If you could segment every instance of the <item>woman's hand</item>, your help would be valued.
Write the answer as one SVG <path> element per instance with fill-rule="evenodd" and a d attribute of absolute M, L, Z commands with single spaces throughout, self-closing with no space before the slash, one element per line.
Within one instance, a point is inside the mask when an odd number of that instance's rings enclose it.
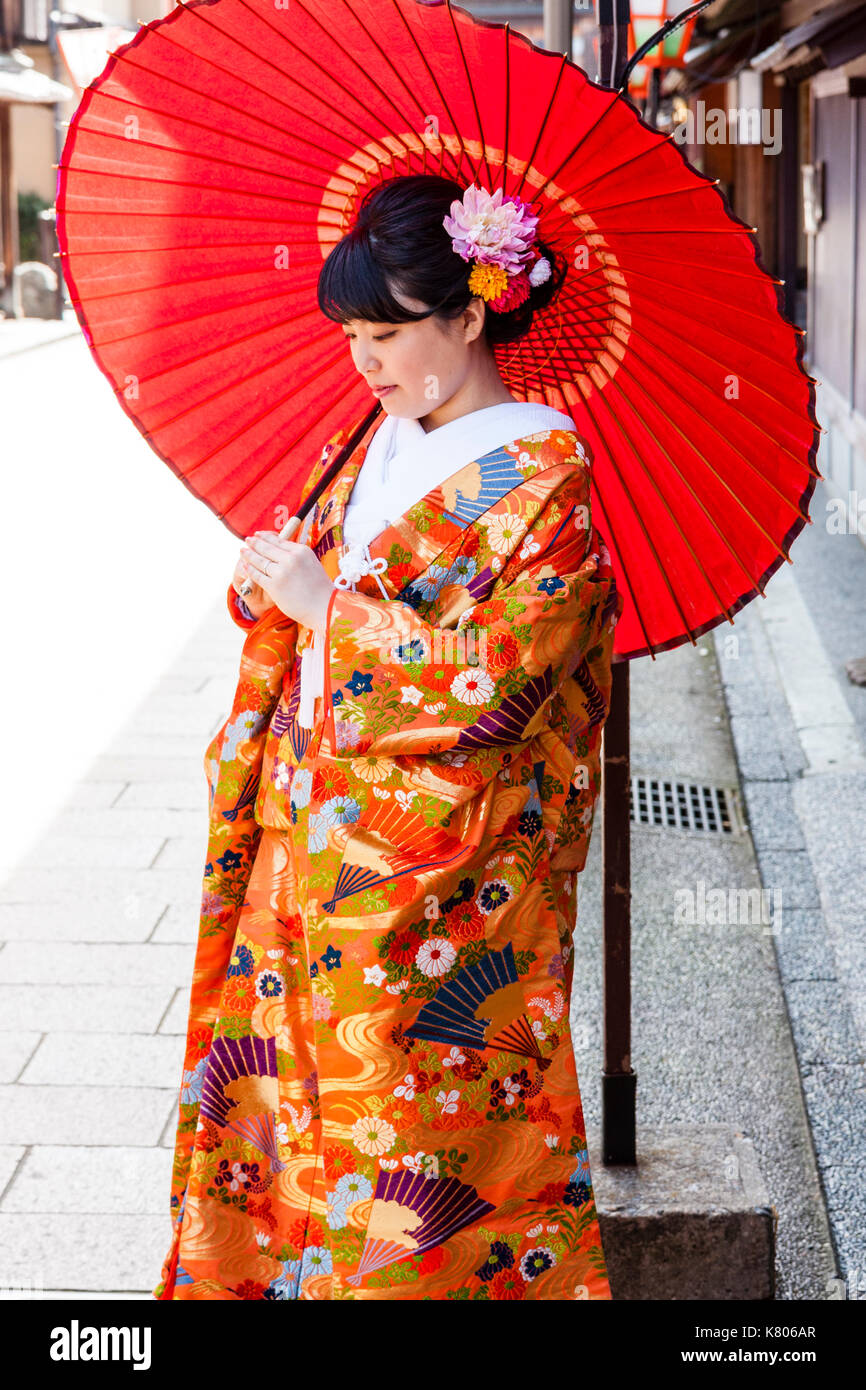
<path fill-rule="evenodd" d="M 277 532 L 260 531 L 248 538 L 241 550 L 241 558 L 250 578 L 262 591 L 271 604 L 275 604 L 284 614 L 311 629 L 325 630 L 328 606 L 335 587 L 316 556 L 308 546 L 288 540 L 280 540 Z"/>
<path fill-rule="evenodd" d="M 273 605 L 271 600 L 256 583 L 252 582 L 252 578 L 243 560 L 238 560 L 231 583 L 234 589 L 255 619 L 257 620 Z M 251 589 L 248 594 L 242 593 L 242 589 L 246 583 L 251 583 Z"/>

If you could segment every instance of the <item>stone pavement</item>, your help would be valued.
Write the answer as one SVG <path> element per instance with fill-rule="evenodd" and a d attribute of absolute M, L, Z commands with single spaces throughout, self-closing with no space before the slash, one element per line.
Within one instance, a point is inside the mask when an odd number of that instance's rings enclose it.
<path fill-rule="evenodd" d="M 81 331 L 73 307 L 65 308 L 63 319 L 46 320 L 31 318 L 18 319 L 0 317 L 0 358 L 33 349 L 62 338 L 79 335 Z"/>
<path fill-rule="evenodd" d="M 121 737 L 98 758 L 37 849 L 26 857 L 0 889 L 0 1134 L 0 1288 L 22 1284 L 55 1291 L 150 1295 L 170 1240 L 169 1200 L 171 1157 L 206 838 L 207 793 L 202 761 L 207 744 L 225 717 L 236 679 L 240 635 L 220 602 L 175 666 L 150 693 Z"/>
<path fill-rule="evenodd" d="M 641 1137 L 689 1131 L 692 1139 L 702 1126 L 728 1125 L 752 1142 L 769 1198 L 776 1211 L 776 1298 L 821 1300 L 838 1271 L 816 1166 L 786 1004 L 773 947 L 772 927 L 762 913 L 701 920 L 700 893 L 760 892 L 761 882 L 751 837 L 745 828 L 728 835 L 632 824 L 632 1064 L 637 1074 L 637 1153 L 640 1166 Z M 737 790 L 737 769 L 712 632 L 690 645 L 631 664 L 631 774 Z M 601 1118 L 601 836 L 597 819 L 579 892 L 572 1022 L 584 1110 L 588 1125 L 597 1133 Z M 686 1191 L 694 1176 L 689 1166 L 672 1175 L 670 1194 Z M 675 909 L 690 899 L 696 904 L 692 920 Z M 594 1172 L 601 1160 L 589 1145 Z"/>
<path fill-rule="evenodd" d="M 715 630 L 717 651 L 762 882 L 768 890 L 779 890 L 784 906 L 782 928 L 773 937 L 840 1277 L 848 1282 L 849 1297 L 866 1297 L 866 965 L 866 689 L 847 681 L 845 663 L 866 653 L 866 549 L 856 534 L 828 527 L 830 493 L 819 480 L 811 508 L 814 524 L 805 528 L 792 547 L 793 565 L 783 565 L 767 586 L 766 597 L 751 604 L 737 620 L 738 646 L 726 652 L 726 627 Z"/>
<path fill-rule="evenodd" d="M 148 1298 L 170 1240 L 170 1170 L 206 831 L 205 748 L 229 707 L 241 640 L 219 600 L 193 640 L 112 745 L 98 758 L 44 839 L 0 887 L 0 1287 L 27 1284 L 58 1295 Z M 778 1298 L 823 1298 L 835 1265 L 772 936 L 755 922 L 722 929 L 675 921 L 673 894 L 698 883 L 753 886 L 760 883 L 750 837 L 635 826 L 633 830 L 634 1064 L 638 1074 L 638 1149 L 642 1127 L 733 1123 L 754 1142 L 764 1180 L 778 1212 Z M 734 786 L 736 770 L 712 636 L 632 667 L 633 772 Z M 601 1044 L 600 806 L 587 867 L 581 878 L 572 1018 L 587 1123 L 599 1123 Z"/>

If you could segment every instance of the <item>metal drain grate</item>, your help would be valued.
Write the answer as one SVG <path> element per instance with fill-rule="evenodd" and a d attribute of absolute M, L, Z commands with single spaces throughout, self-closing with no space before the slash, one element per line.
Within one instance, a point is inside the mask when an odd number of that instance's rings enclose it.
<path fill-rule="evenodd" d="M 737 834 L 743 828 L 735 789 L 680 781 L 669 781 L 641 776 L 631 778 L 630 797 L 630 819 L 638 824 L 713 834 Z"/>

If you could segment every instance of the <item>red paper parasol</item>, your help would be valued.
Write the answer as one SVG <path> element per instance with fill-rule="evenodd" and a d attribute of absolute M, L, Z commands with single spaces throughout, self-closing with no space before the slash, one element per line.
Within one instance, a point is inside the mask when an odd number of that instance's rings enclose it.
<path fill-rule="evenodd" d="M 352 363 L 340 327 L 319 315 L 315 290 L 322 259 L 352 224 L 361 195 L 384 176 L 434 171 L 532 201 L 542 239 L 568 256 L 570 271 L 562 292 L 522 342 L 497 349 L 497 362 L 514 397 L 545 402 L 572 415 L 593 456 L 595 522 L 611 551 L 626 607 L 615 632 L 618 659 L 664 650 L 701 634 L 761 592 L 804 524 L 818 471 L 814 380 L 802 367 L 802 332 L 782 315 L 779 283 L 763 268 L 753 231 L 734 216 L 718 187 L 690 166 L 671 139 L 645 124 L 630 105 L 561 56 L 541 50 L 505 25 L 480 23 L 459 7 L 393 0 L 201 0 L 141 28 L 86 91 L 71 123 L 58 175 L 58 231 L 70 293 L 91 350 L 124 408 L 162 460 L 240 536 L 273 524 L 275 504 L 294 510 L 304 480 L 329 436 L 367 413 L 372 398 Z"/>

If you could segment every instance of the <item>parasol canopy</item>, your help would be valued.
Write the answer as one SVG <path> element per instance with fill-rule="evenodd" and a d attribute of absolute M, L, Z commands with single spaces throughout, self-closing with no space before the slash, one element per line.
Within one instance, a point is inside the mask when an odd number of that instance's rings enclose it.
<path fill-rule="evenodd" d="M 626 604 L 615 634 L 616 660 L 676 647 L 732 615 L 765 587 L 806 521 L 816 478 L 815 382 L 802 365 L 803 332 L 784 317 L 779 282 L 763 267 L 754 230 L 735 217 L 719 187 L 690 166 L 672 138 L 648 126 L 626 100 L 596 83 L 564 56 L 542 50 L 506 25 L 482 23 L 455 5 L 399 0 L 200 0 L 142 27 L 85 91 L 69 129 L 57 176 L 58 235 L 69 292 L 92 353 L 125 410 L 162 460 L 239 536 L 273 526 L 275 505 L 294 512 L 304 482 L 330 436 L 366 415 L 374 398 L 354 367 L 341 328 L 320 314 L 315 290 L 323 259 L 351 226 L 368 187 L 394 175 L 435 172 L 523 198 L 539 216 L 538 235 L 569 261 L 565 286 L 524 340 L 496 348 L 496 362 L 514 398 L 543 402 L 570 414 L 592 457 L 594 522 L 609 548 Z"/>

